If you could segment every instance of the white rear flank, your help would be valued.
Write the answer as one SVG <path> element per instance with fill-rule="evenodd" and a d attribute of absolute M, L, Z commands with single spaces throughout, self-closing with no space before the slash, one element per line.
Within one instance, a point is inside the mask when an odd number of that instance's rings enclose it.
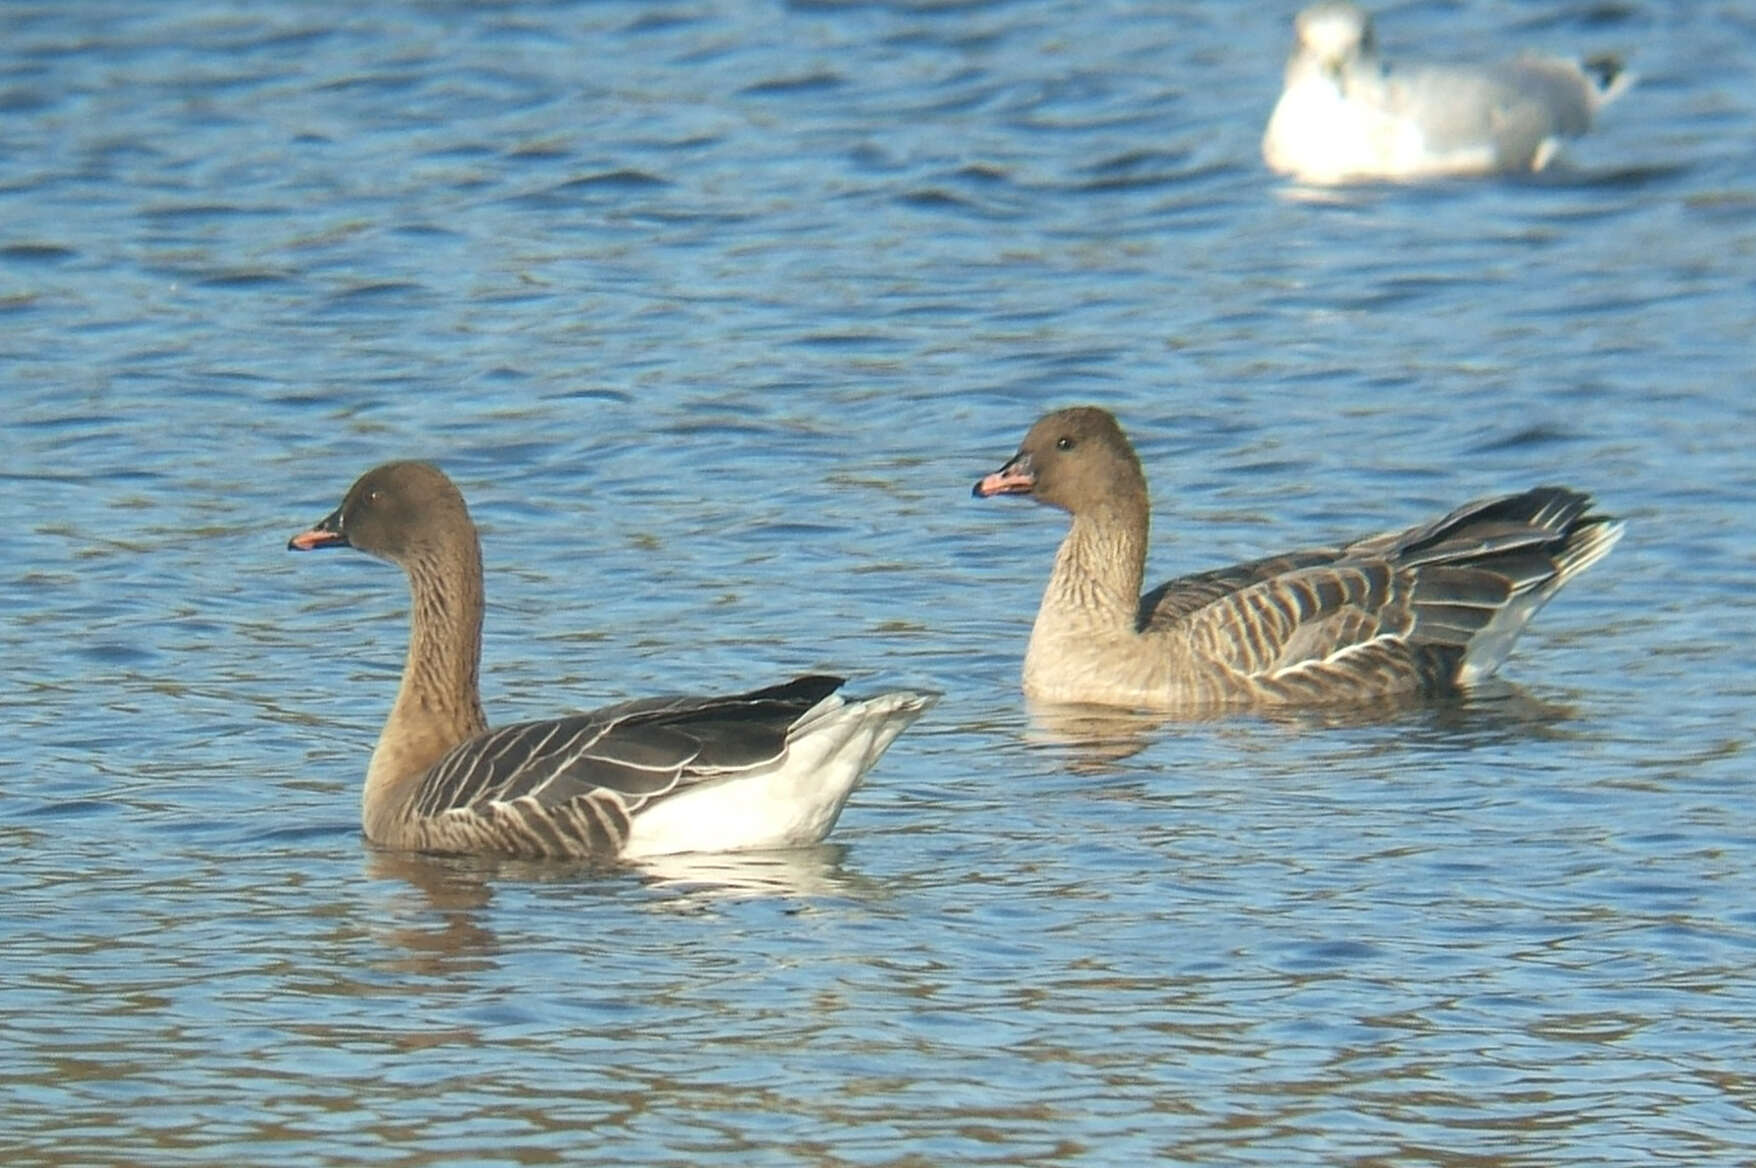
<path fill-rule="evenodd" d="M 784 758 L 766 770 L 701 783 L 640 809 L 633 818 L 631 834 L 621 854 L 625 859 L 697 851 L 728 851 L 791 847 L 819 842 L 828 834 L 862 776 L 878 760 L 890 743 L 936 700 L 936 696 L 899 691 L 849 703 L 833 693 L 808 711 L 792 729 Z"/>

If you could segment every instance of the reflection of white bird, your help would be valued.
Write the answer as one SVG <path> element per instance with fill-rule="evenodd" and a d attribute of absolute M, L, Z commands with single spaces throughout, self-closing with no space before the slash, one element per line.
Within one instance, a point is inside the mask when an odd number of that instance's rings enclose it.
<path fill-rule="evenodd" d="M 1438 64 L 1387 65 L 1377 57 L 1370 17 L 1349 0 L 1321 0 L 1300 12 L 1294 22 L 1298 42 L 1287 64 L 1284 90 L 1270 119 L 1262 146 L 1265 161 L 1276 171 L 1317 183 L 1541 170 L 1550 162 L 1562 138 L 1585 133 L 1598 110 L 1624 90 L 1631 79 L 1614 60 L 1596 59 L 1585 64 L 1559 58 L 1528 56 L 1485 66 Z"/>

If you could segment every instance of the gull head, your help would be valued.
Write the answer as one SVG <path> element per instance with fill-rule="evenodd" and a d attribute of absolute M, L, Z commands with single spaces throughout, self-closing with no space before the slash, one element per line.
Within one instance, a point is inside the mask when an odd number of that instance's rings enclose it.
<path fill-rule="evenodd" d="M 1321 0 L 1299 12 L 1295 20 L 1295 30 L 1301 52 L 1313 58 L 1328 70 L 1337 70 L 1350 61 L 1374 51 L 1373 32 L 1370 18 L 1364 10 L 1347 0 Z"/>

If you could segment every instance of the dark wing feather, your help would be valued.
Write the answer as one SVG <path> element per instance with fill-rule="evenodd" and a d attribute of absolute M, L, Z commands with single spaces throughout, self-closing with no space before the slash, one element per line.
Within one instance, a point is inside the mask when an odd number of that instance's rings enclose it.
<path fill-rule="evenodd" d="M 1354 561 L 1296 569 L 1227 594 L 1184 619 L 1183 630 L 1199 654 L 1251 678 L 1321 660 L 1372 640 L 1403 633 L 1411 623 L 1408 610 L 1408 584 L 1384 561 Z"/>
<path fill-rule="evenodd" d="M 1348 556 L 1382 556 L 1411 565 L 1473 558 L 1516 547 L 1540 546 L 1565 539 L 1590 505 L 1590 496 L 1566 488 L 1538 487 L 1516 494 L 1474 500 L 1428 524 L 1352 542 L 1345 550 Z"/>
<path fill-rule="evenodd" d="M 788 732 L 801 716 L 843 684 L 840 678 L 808 675 L 783 684 L 739 695 L 643 699 L 568 717 L 506 726 L 457 746 L 424 775 L 414 810 L 425 818 L 451 810 L 516 801 L 551 809 L 598 794 L 613 794 L 631 808 L 715 775 L 768 764 L 785 754 Z"/>
<path fill-rule="evenodd" d="M 1450 687 L 1475 638 L 1518 598 L 1537 589 L 1553 590 L 1558 579 L 1602 555 L 1618 529 L 1611 520 L 1586 515 L 1590 497 L 1564 488 L 1539 487 L 1517 494 L 1476 500 L 1429 524 L 1356 540 L 1339 550 L 1313 549 L 1172 581 L 1142 599 L 1143 628 L 1178 626 L 1199 653 L 1259 685 L 1315 693 L 1356 692 L 1362 696 L 1391 689 Z"/>
<path fill-rule="evenodd" d="M 1337 548 L 1315 548 L 1263 558 L 1245 563 L 1176 578 L 1162 584 L 1141 598 L 1138 626 L 1140 631 L 1170 624 L 1226 596 L 1267 580 L 1300 569 L 1334 562 L 1343 553 Z"/>

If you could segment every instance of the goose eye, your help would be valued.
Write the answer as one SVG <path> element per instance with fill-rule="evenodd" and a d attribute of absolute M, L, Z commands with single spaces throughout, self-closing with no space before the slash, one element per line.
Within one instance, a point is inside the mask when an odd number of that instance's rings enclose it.
<path fill-rule="evenodd" d="M 1072 437 L 1064 436 L 1057 439 L 1055 445 L 1058 450 L 1065 451 L 1073 449 L 1076 444 Z"/>

